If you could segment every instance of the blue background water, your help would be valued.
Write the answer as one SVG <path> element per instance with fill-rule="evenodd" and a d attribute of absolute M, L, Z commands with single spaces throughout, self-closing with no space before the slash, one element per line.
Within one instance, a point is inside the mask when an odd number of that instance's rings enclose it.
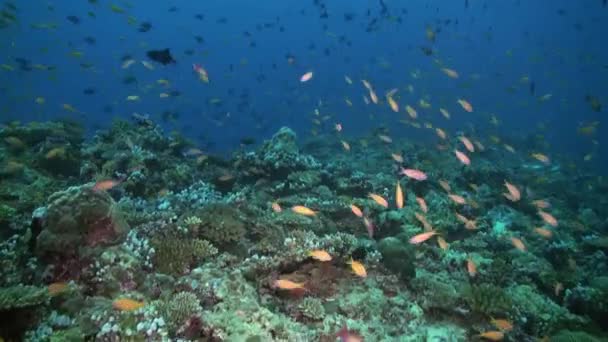
<path fill-rule="evenodd" d="M 464 1 L 385 1 L 391 18 L 381 17 L 379 1 L 326 2 L 329 18 L 322 19 L 312 1 L 175 1 L 99 1 L 97 5 L 82 1 L 18 1 L 18 22 L 0 31 L 0 63 L 17 66 L 13 58 L 20 57 L 57 68 L 52 71 L 0 71 L 0 113 L 2 120 L 44 120 L 67 116 L 84 120 L 90 131 L 110 124 L 114 117 L 129 118 L 132 112 L 147 113 L 157 120 L 165 110 L 179 112 L 179 119 L 163 124 L 196 139 L 205 151 L 227 152 L 238 146 L 241 137 L 268 138 L 279 126 L 288 125 L 302 135 L 309 135 L 315 108 L 333 117 L 327 121 L 327 131 L 334 122 L 343 122 L 346 137 L 362 134 L 377 126 L 390 126 L 392 136 L 433 141 L 435 135 L 397 123 L 407 115 L 394 113 L 386 106 L 364 105 L 362 98 L 366 91 L 358 80 L 369 79 L 382 100 L 387 90 L 397 87 L 400 105 L 415 104 L 426 95 L 433 109 L 419 110 L 421 122 L 428 121 L 451 132 L 476 128 L 475 135 L 487 143 L 487 136 L 494 133 L 506 139 L 540 132 L 553 148 L 546 153 L 566 152 L 580 166 L 584 155 L 594 150 L 594 159 L 586 164 L 604 169 L 607 162 L 605 117 L 607 108 L 608 48 L 605 43 L 608 30 L 608 10 L 600 0 L 560 1 L 470 1 L 467 9 Z M 178 64 L 147 69 L 140 64 L 147 50 L 169 48 Z M 600 120 L 597 135 L 586 138 L 577 134 L 577 125 Z M 210 84 L 200 83 L 192 70 L 192 63 L 200 63 L 209 71 Z M 460 73 L 460 79 L 454 81 L 442 73 L 435 59 Z M 602 112 L 594 112 L 584 98 L 587 94 L 597 96 L 603 105 Z M 464 113 L 455 101 L 462 96 L 475 106 L 475 113 Z M 121 69 L 121 58 L 127 54 L 138 61 L 127 70 Z M 426 26 L 441 30 L 432 44 L 425 36 Z M 312 81 L 302 84 L 298 77 L 310 69 L 316 73 Z M 530 95 L 529 86 L 519 81 L 526 74 L 535 84 L 535 96 Z M 57 23 L 57 29 L 43 30 L 30 27 L 37 23 Z M 67 102 L 85 114 L 66 113 L 60 106 Z M 437 112 L 440 105 L 452 112 L 452 119 L 447 121 Z M 158 93 L 179 90 L 180 96 L 161 100 Z M 366 32 L 367 24 L 376 16 L 380 22 L 374 32 Z M 148 33 L 137 32 L 139 25 L 146 20 L 153 25 Z M 139 82 L 127 86 L 121 82 L 126 75 L 134 75 Z M 489 124 L 490 114 L 496 114 L 502 125 L 497 128 Z M 434 56 L 424 56 L 419 47 L 433 47 Z M 123 15 L 110 10 L 111 3 L 126 9 Z M 65 18 L 71 14 L 80 18 L 80 24 L 72 24 Z M 160 78 L 171 81 L 170 89 L 155 83 Z M 82 94 L 86 87 L 94 87 L 97 93 L 89 96 Z M 128 95 L 140 95 L 140 102 L 125 101 Z M 89 46 L 83 39 L 90 35 L 97 43 Z M 293 66 L 286 62 L 288 53 L 297 59 Z M 537 101 L 543 94 L 553 94 L 549 101 Z M 69 55 L 74 49 L 85 54 L 80 58 Z M 356 82 L 349 86 L 343 79 L 347 74 Z M 47 100 L 42 106 L 34 102 L 39 95 Z M 247 93 L 246 105 L 239 108 L 242 94 Z M 353 13 L 353 21 L 344 21 L 344 13 Z M 211 98 L 223 100 L 219 106 L 209 104 Z M 410 83 L 416 89 L 412 95 L 405 90 Z M 346 96 L 355 104 L 351 108 L 344 103 Z M 90 63 L 95 67 L 85 70 L 80 63 Z M 204 37 L 204 44 L 196 43 L 196 35 Z M 108 104 L 114 109 L 110 114 L 103 111 Z M 421 75 L 417 80 L 410 75 L 415 70 Z M 202 21 L 194 18 L 197 13 L 205 15 Z M 192 56 L 184 54 L 187 49 L 195 50 Z M 340 42 L 341 35 L 352 45 Z M 129 25 L 129 16 L 138 20 Z M 537 129 L 542 122 L 547 129 Z"/>

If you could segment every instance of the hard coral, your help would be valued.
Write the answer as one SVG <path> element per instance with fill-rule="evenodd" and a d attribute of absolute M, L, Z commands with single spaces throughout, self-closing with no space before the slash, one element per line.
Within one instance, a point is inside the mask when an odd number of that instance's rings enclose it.
<path fill-rule="evenodd" d="M 36 249 L 37 253 L 45 256 L 50 255 L 60 256 L 69 253 L 79 254 L 85 250 L 89 251 L 96 246 L 105 246 L 118 244 L 126 238 L 129 227 L 110 195 L 105 192 L 93 190 L 90 185 L 71 187 L 64 191 L 57 192 L 49 197 L 47 211 L 42 230 L 37 238 Z"/>
<path fill-rule="evenodd" d="M 207 241 L 198 239 L 185 239 L 171 236 L 167 237 L 153 239 L 151 243 L 155 250 L 154 259 L 155 268 L 158 272 L 173 275 L 181 275 L 188 272 L 195 265 L 216 254 L 218 251 L 212 244 Z"/>
<path fill-rule="evenodd" d="M 193 318 L 200 318 L 202 313 L 202 308 L 196 295 L 190 292 L 180 292 L 175 294 L 174 294 L 160 305 L 160 310 L 171 332 L 175 333 L 181 330 L 186 330 L 187 326 Z M 190 336 L 191 339 L 197 336 Z"/>
<path fill-rule="evenodd" d="M 241 218 L 238 210 L 232 206 L 227 204 L 216 203 L 205 206 L 196 212 L 196 216 L 200 218 L 202 222 L 199 225 L 200 236 L 218 245 L 219 246 L 240 241 L 245 234 L 245 226 Z"/>

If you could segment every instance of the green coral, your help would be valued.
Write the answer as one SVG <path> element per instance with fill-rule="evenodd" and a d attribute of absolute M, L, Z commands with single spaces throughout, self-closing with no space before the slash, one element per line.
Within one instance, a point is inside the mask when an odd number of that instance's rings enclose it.
<path fill-rule="evenodd" d="M 325 315 L 325 309 L 321 300 L 317 298 L 311 297 L 305 297 L 302 301 L 298 306 L 298 308 L 303 315 L 308 318 L 312 320 L 321 320 Z"/>
<path fill-rule="evenodd" d="M 170 329 L 175 333 L 181 327 L 188 322 L 189 319 L 196 316 L 200 317 L 203 310 L 196 295 L 190 292 L 180 292 L 175 294 L 174 294 L 160 306 L 160 311 L 165 319 Z"/>
<path fill-rule="evenodd" d="M 16 214 L 16 210 L 13 208 L 4 204 L 0 204 L 0 223 L 6 222 L 10 222 L 12 219 Z"/>
<path fill-rule="evenodd" d="M 561 327 L 571 328 L 575 327 L 579 327 L 587 323 L 587 320 L 575 315 L 571 313 L 565 308 L 559 305 L 537 292 L 535 288 L 529 285 L 518 285 L 510 288 L 507 291 L 511 299 L 516 312 L 515 313 L 517 320 L 526 322 L 525 329 L 531 334 L 538 336 L 543 336 L 556 330 Z"/>
<path fill-rule="evenodd" d="M 599 342 L 603 340 L 598 339 L 591 335 L 581 331 L 577 331 L 561 330 L 555 335 L 550 338 L 550 342 Z"/>
<path fill-rule="evenodd" d="M 50 298 L 49 291 L 45 288 L 40 288 L 35 286 L 18 285 L 9 287 L 0 288 L 0 311 L 38 306 L 47 302 Z"/>
<path fill-rule="evenodd" d="M 439 308 L 449 311 L 456 307 L 460 298 L 460 293 L 454 283 L 453 277 L 451 277 L 446 271 L 432 273 L 421 269 L 417 271 L 416 277 L 411 282 L 412 289 L 419 294 L 418 298 L 420 298 L 419 305 L 425 309 Z"/>
<path fill-rule="evenodd" d="M 465 286 L 463 291 L 464 297 L 472 310 L 487 315 L 505 314 L 511 310 L 511 300 L 504 289 L 491 284 L 484 283 L 479 285 L 473 285 Z"/>
<path fill-rule="evenodd" d="M 382 261 L 383 265 L 393 272 L 397 273 L 401 279 L 406 280 L 414 276 L 415 275 L 414 258 L 414 251 L 411 244 L 406 243 L 395 237 L 388 237 L 381 240 L 378 246 L 378 249 L 382 255 Z"/>
<path fill-rule="evenodd" d="M 173 275 L 182 275 L 192 266 L 205 260 L 215 255 L 219 252 L 212 244 L 205 240 L 197 239 L 183 239 L 172 236 L 170 237 L 156 238 L 150 241 L 155 250 L 154 259 L 154 264 L 158 272 Z"/>
<path fill-rule="evenodd" d="M 221 245 L 237 242 L 241 240 L 245 234 L 245 226 L 241 218 L 237 209 L 228 204 L 216 203 L 205 206 L 195 214 L 203 221 L 199 225 L 199 234 L 204 238 L 216 244 Z"/>

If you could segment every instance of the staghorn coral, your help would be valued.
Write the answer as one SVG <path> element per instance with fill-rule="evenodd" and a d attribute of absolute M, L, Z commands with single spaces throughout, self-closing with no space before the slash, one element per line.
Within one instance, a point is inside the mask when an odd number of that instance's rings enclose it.
<path fill-rule="evenodd" d="M 153 261 L 155 267 L 158 272 L 173 275 L 181 275 L 188 272 L 193 266 L 215 255 L 218 251 L 212 244 L 205 240 L 195 239 L 186 239 L 170 236 L 171 237 L 156 238 L 151 241 L 151 245 L 153 246 L 155 251 Z"/>

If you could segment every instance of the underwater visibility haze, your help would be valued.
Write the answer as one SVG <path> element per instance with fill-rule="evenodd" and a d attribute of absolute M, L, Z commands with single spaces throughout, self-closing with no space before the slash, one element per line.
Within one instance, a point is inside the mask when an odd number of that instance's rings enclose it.
<path fill-rule="evenodd" d="M 608 165 L 606 117 L 608 98 L 608 7 L 607 0 L 411 0 L 191 1 L 63 0 L 31 1 L 0 0 L 0 341 L 343 341 L 608 341 Z"/>

